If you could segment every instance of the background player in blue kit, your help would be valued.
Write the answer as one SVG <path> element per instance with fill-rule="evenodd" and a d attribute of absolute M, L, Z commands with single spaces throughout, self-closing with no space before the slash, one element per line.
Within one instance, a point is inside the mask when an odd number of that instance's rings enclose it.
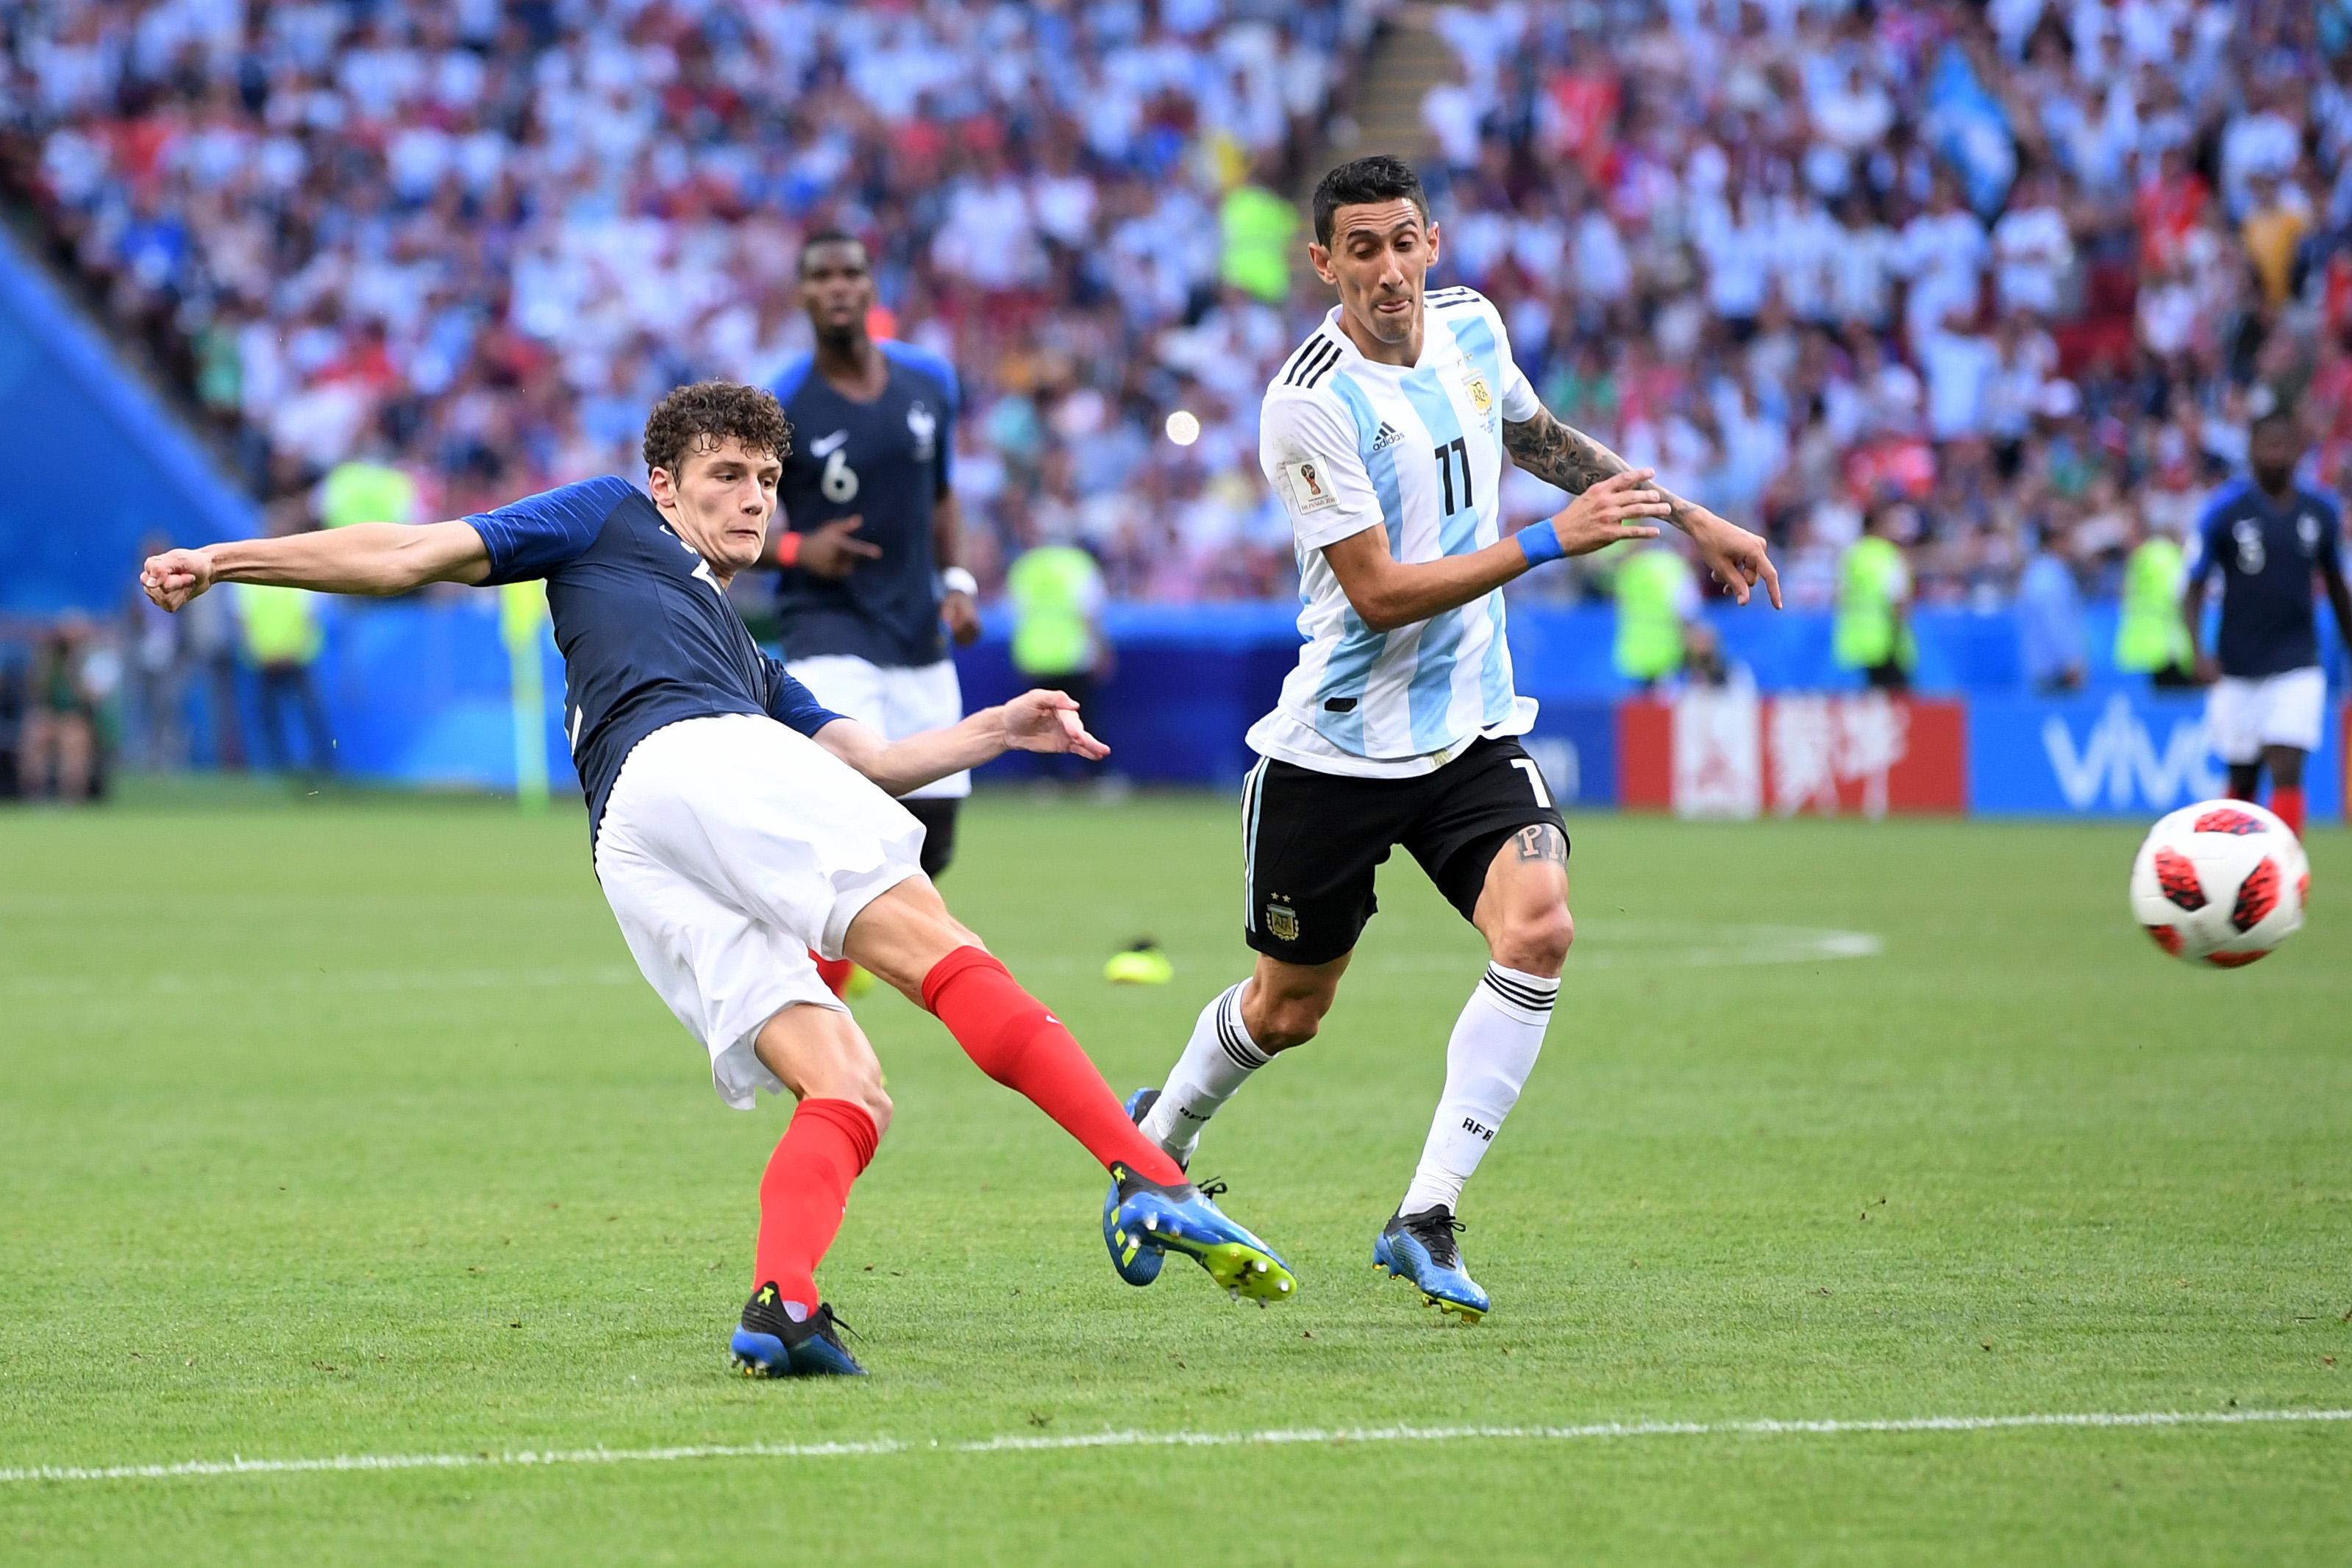
<path fill-rule="evenodd" d="M 648 417 L 643 444 L 651 496 L 616 476 L 581 481 L 480 515 L 422 527 L 363 523 L 329 532 L 163 552 L 146 562 L 142 586 L 158 605 L 174 611 L 217 581 L 388 595 L 439 581 L 490 585 L 541 577 L 566 669 L 565 728 L 587 794 L 594 872 L 642 973 L 709 1054 L 713 1085 L 730 1106 L 751 1109 L 760 1089 L 792 1091 L 800 1103 L 763 1175 L 752 1290 L 730 1351 L 748 1373 L 856 1373 L 813 1274 L 841 1224 L 850 1185 L 873 1155 L 892 1109 L 871 1044 L 815 973 L 811 956 L 851 957 L 939 1016 L 983 1071 L 1027 1097 L 1097 1155 L 1115 1181 L 1102 1231 L 1113 1252 L 1187 1250 L 1229 1289 L 1281 1300 L 1295 1283 L 1277 1258 L 1220 1213 L 1131 1123 L 1069 1031 L 950 915 L 918 864 L 921 826 L 889 797 L 1014 749 L 1104 755 L 1065 696 L 1037 690 L 945 728 L 892 742 L 826 708 L 757 647 L 725 596 L 729 581 L 761 558 L 791 429 L 772 395 L 758 388 L 709 382 L 673 391 Z"/>
<path fill-rule="evenodd" d="M 866 247 L 848 234 L 824 231 L 804 241 L 800 258 L 800 297 L 814 333 L 815 349 L 788 364 L 772 387 L 799 437 L 785 461 L 777 498 L 787 530 L 779 536 L 775 559 L 782 570 L 778 602 L 788 669 L 824 703 L 894 740 L 955 722 L 962 714 L 960 684 L 942 637 L 942 626 L 960 644 L 973 641 L 980 630 L 973 578 L 958 562 L 961 521 L 950 481 L 950 455 L 961 394 L 948 362 L 911 344 L 876 342 L 867 325 L 877 298 Z M 952 859 L 958 806 L 971 786 L 961 771 L 908 794 L 902 802 L 925 827 L 922 868 L 936 878 Z"/>
<path fill-rule="evenodd" d="M 2341 516 L 2335 499 L 2294 480 L 2305 443 L 2292 412 L 2277 407 L 2252 422 L 2249 448 L 2251 479 L 2228 485 L 2210 500 L 2199 525 L 2197 558 L 2185 592 L 2183 612 L 2193 650 L 2198 649 L 2207 578 L 2218 571 L 2223 581 L 2216 655 L 2198 657 L 2200 671 L 2214 681 L 2208 700 L 2207 724 L 2216 750 L 2229 767 L 2231 795 L 2254 801 L 2265 767 L 2272 777 L 2271 808 L 2300 837 L 2305 823 L 2304 764 L 2322 735 L 2326 685 L 2320 662 L 2312 580 L 2316 570 L 2333 607 L 2339 633 L 2352 646 L 2352 605 L 2341 563 Z"/>

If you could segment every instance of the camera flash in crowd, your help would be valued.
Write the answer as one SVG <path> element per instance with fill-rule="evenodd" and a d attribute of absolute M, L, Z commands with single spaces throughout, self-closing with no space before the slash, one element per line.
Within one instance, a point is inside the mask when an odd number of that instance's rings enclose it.
<path fill-rule="evenodd" d="M 1188 410 L 1180 409 L 1169 414 L 1165 423 L 1165 434 L 1171 442 L 1180 447 L 1190 447 L 1200 437 L 1201 425 L 1197 416 Z"/>

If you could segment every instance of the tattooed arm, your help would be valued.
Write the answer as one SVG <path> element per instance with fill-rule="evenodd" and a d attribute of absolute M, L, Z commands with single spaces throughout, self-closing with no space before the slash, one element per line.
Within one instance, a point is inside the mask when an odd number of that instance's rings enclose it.
<path fill-rule="evenodd" d="M 1564 423 L 1548 410 L 1539 409 L 1532 419 L 1503 425 L 1503 445 L 1520 468 L 1580 497 L 1598 482 L 1628 471 L 1630 465 L 1610 448 Z M 1668 521 L 1691 537 L 1707 568 L 1743 605 L 1748 601 L 1749 590 L 1761 579 L 1776 609 L 1781 606 L 1781 597 L 1776 571 L 1762 538 L 1654 483 L 1649 486 L 1669 502 Z"/>

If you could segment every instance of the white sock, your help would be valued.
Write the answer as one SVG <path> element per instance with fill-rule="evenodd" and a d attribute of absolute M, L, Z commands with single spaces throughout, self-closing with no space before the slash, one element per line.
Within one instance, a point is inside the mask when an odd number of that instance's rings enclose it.
<path fill-rule="evenodd" d="M 1445 1085 L 1421 1160 L 1399 1212 L 1411 1215 L 1439 1205 L 1456 1213 L 1463 1190 L 1514 1105 L 1540 1052 L 1560 982 L 1490 964 L 1459 1017 L 1448 1043 Z"/>
<path fill-rule="evenodd" d="M 1253 1042 L 1242 1019 L 1241 998 L 1246 980 L 1220 994 L 1202 1009 L 1182 1055 L 1169 1075 L 1159 1099 L 1141 1122 L 1142 1131 L 1180 1161 L 1189 1159 L 1205 1123 L 1270 1057 Z"/>

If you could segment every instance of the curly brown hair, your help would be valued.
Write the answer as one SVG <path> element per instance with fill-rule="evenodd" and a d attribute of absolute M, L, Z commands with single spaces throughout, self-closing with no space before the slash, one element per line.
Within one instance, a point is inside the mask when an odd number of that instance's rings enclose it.
<path fill-rule="evenodd" d="M 712 449 L 730 437 L 739 440 L 748 452 L 771 452 L 780 459 L 791 454 L 793 427 L 776 396 L 763 388 L 712 379 L 673 389 L 652 409 L 645 426 L 642 451 L 648 470 L 662 468 L 677 478 L 684 459 L 692 451 Z"/>

